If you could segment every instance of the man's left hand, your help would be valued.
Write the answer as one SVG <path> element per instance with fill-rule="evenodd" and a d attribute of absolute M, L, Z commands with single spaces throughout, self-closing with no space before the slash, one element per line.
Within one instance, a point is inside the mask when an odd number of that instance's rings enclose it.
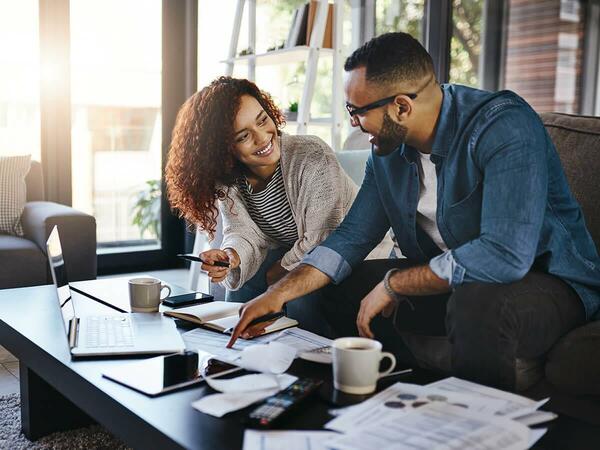
<path fill-rule="evenodd" d="M 356 322 L 358 330 L 360 336 L 373 339 L 374 335 L 370 328 L 370 322 L 377 314 L 382 313 L 386 316 L 390 316 L 395 306 L 395 302 L 391 296 L 389 295 L 384 287 L 383 282 L 379 282 L 375 287 L 361 302 L 360 310 L 359 310 Z"/>

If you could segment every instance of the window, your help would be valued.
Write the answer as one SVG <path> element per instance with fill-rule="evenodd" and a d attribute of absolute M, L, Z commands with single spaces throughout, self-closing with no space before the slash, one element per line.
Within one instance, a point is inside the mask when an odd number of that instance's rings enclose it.
<path fill-rule="evenodd" d="M 95 215 L 97 223 L 97 236 L 100 252 L 118 249 L 127 246 L 159 246 L 161 228 L 160 224 L 161 136 L 161 32 L 162 2 L 158 0 L 106 0 L 101 2 L 79 0 L 70 3 L 71 45 L 71 63 L 72 179 L 73 207 Z"/>
<path fill-rule="evenodd" d="M 221 62 L 227 58 L 236 8 L 236 1 L 222 3 L 198 1 L 198 89 L 201 89 L 217 77 L 226 73 L 226 65 Z M 294 103 L 301 101 L 305 79 L 306 66 L 302 59 L 295 62 L 277 61 L 268 65 L 256 64 L 254 79 L 259 88 L 270 93 L 278 106 L 284 112 Z M 285 43 L 289 33 L 295 9 L 305 4 L 309 0 L 286 0 L 278 1 L 256 0 L 256 39 L 254 53 L 261 54 L 279 47 Z M 331 145 L 332 139 L 331 112 L 332 108 L 332 58 L 330 53 L 319 57 L 316 81 L 310 114 L 311 119 L 307 132 L 320 137 Z M 350 48 L 352 35 L 350 2 L 342 1 L 343 13 L 343 54 L 348 55 Z M 236 56 L 250 47 L 248 36 L 249 13 L 250 5 L 246 2 L 239 32 L 239 37 Z M 249 74 L 245 62 L 236 62 L 232 76 L 240 78 L 248 78 Z M 288 120 L 285 132 L 295 135 L 297 125 L 296 120 Z M 343 123 L 342 141 L 348 131 L 345 119 Z M 223 37 L 215 41 L 216 34 Z M 228 18 L 225 20 L 214 20 L 217 18 Z"/>
<path fill-rule="evenodd" d="M 120 107 L 90 106 L 88 110 L 88 122 L 87 126 L 90 134 L 91 148 L 92 152 L 103 151 L 150 151 L 153 131 L 157 125 L 156 122 L 159 116 L 156 108 L 131 107 L 127 108 Z"/>
<path fill-rule="evenodd" d="M 450 50 L 450 82 L 475 87 L 480 87 L 479 64 L 481 47 L 482 15 L 484 0 L 453 0 L 452 15 L 452 34 Z"/>
<path fill-rule="evenodd" d="M 39 45 L 39 19 L 38 0 L 22 0 L 17 2 L 10 0 L 0 0 L 0 156 L 15 154 L 32 154 L 32 159 L 40 160 L 40 93 L 39 84 L 40 80 Z"/>
<path fill-rule="evenodd" d="M 546 0 L 533 5 L 516 0 L 508 0 L 508 25 L 506 36 L 504 87 L 514 91 L 526 99 L 537 112 L 552 111 L 570 113 L 580 113 L 583 54 L 585 11 L 579 0 Z"/>
<path fill-rule="evenodd" d="M 376 5 L 376 35 L 397 31 L 403 31 L 422 41 L 423 31 L 423 17 L 425 0 L 377 0 Z"/>

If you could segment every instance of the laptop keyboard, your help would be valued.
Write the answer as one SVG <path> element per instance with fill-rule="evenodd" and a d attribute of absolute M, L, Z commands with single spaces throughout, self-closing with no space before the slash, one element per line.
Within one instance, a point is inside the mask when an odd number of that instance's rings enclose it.
<path fill-rule="evenodd" d="M 86 321 L 87 328 L 86 335 L 86 348 L 129 347 L 134 345 L 132 325 L 128 317 L 124 316 L 87 316 Z"/>

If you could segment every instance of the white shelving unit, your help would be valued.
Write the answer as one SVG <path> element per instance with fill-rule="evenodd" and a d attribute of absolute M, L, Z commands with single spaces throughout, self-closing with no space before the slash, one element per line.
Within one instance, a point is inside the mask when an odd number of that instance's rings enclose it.
<path fill-rule="evenodd" d="M 342 60 L 342 40 L 343 0 L 333 0 L 333 49 L 321 48 L 326 26 L 329 0 L 319 0 L 311 34 L 309 45 L 281 49 L 259 54 L 236 56 L 242 19 L 245 5 L 248 4 L 248 48 L 256 49 L 256 0 L 238 0 L 230 43 L 228 59 L 221 61 L 227 64 L 226 74 L 232 76 L 235 64 L 242 64 L 247 65 L 248 79 L 255 81 L 255 66 L 277 65 L 306 62 L 306 77 L 299 103 L 298 117 L 296 121 L 288 121 L 289 126 L 296 126 L 296 134 L 306 134 L 308 125 L 331 126 L 331 142 L 334 150 L 341 150 L 341 136 L 343 113 Z M 318 62 L 321 57 L 333 57 L 331 117 L 326 118 L 311 119 L 310 114 L 310 108 L 314 95 Z"/>

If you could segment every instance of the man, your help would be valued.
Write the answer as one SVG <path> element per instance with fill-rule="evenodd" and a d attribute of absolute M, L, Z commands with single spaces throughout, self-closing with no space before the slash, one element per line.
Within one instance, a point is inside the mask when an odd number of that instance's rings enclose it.
<path fill-rule="evenodd" d="M 555 149 L 537 114 L 516 94 L 506 91 L 492 93 L 456 85 L 439 85 L 435 79 L 431 57 L 419 43 L 406 33 L 392 33 L 376 37 L 354 52 L 346 61 L 345 95 L 352 125 L 369 134 L 373 149 L 360 191 L 347 217 L 334 233 L 305 257 L 302 264 L 265 293 L 245 305 L 230 344 L 240 336 L 253 336 L 262 326 L 247 327 L 250 321 L 264 314 L 282 309 L 286 302 L 332 283 L 340 285 L 328 290 L 332 324 L 339 334 L 357 333 L 389 343 L 417 334 L 447 336 L 451 345 L 449 370 L 458 375 L 507 388 L 516 388 L 516 359 L 542 356 L 562 334 L 596 316 L 600 308 L 600 261 L 579 207 L 572 196 Z M 363 261 L 366 254 L 379 242 L 391 225 L 405 259 Z M 383 320 L 395 310 L 394 329 L 390 336 L 390 320 Z"/>

